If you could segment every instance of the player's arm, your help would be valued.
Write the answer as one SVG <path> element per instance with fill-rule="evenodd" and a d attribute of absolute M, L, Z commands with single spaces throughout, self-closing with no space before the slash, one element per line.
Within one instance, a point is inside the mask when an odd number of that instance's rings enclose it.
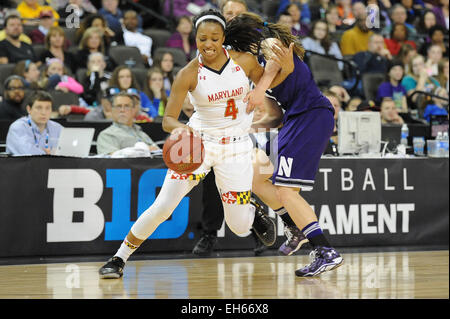
<path fill-rule="evenodd" d="M 248 113 L 252 112 L 257 105 L 262 105 L 264 100 L 265 92 L 268 88 L 272 88 L 280 84 L 294 69 L 293 58 L 293 44 L 288 48 L 290 49 L 284 48 L 273 47 L 274 57 L 267 62 L 265 69 L 260 65 L 255 57 L 249 54 L 242 55 L 242 60 L 244 60 L 241 65 L 245 65 L 247 68 L 246 72 L 248 76 L 256 85 L 255 89 L 248 94 L 244 100 L 244 102 L 248 102 L 246 111 Z"/>
<path fill-rule="evenodd" d="M 179 128 L 183 129 L 187 129 L 190 131 L 192 131 L 188 126 L 178 121 L 179 116 L 188 91 L 195 89 L 197 82 L 197 72 L 198 66 L 196 69 L 195 65 L 199 63 L 193 61 L 184 68 L 179 71 L 176 77 L 172 86 L 171 92 L 165 111 L 163 118 L 162 125 L 163 130 L 170 133 L 174 130 Z"/>

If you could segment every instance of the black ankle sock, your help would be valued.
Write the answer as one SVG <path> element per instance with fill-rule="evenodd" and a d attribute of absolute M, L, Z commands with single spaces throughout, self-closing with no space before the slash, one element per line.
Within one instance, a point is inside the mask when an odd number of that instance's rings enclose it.
<path fill-rule="evenodd" d="M 323 234 L 319 234 L 311 238 L 308 238 L 308 239 L 310 243 L 314 248 L 318 246 L 331 247 L 331 245 Z"/>
<path fill-rule="evenodd" d="M 290 226 L 295 226 L 296 228 L 296 225 L 288 213 L 287 212 L 282 215 L 279 215 L 280 217 L 283 221 L 285 225 Z"/>

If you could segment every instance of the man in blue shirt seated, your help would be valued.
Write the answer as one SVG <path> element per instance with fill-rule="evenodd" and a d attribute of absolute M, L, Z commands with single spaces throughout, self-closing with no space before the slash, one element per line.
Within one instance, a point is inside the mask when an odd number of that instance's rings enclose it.
<path fill-rule="evenodd" d="M 50 120 L 50 116 L 52 111 L 52 98 L 50 94 L 44 91 L 36 91 L 31 97 L 26 108 L 29 115 L 18 119 L 10 125 L 7 136 L 6 143 L 6 152 L 14 156 L 33 155 L 47 155 L 52 154 L 52 150 L 56 149 L 60 134 L 63 127 L 58 123 Z"/>

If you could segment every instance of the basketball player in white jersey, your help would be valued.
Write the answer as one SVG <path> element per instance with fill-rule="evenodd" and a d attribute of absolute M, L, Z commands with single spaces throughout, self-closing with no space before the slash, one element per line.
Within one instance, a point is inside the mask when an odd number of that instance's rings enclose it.
<path fill-rule="evenodd" d="M 293 48 L 285 49 L 272 48 L 276 54 L 273 60 L 269 60 L 264 70 L 254 55 L 243 52 L 228 51 L 222 47 L 226 42 L 225 34 L 226 24 L 225 19 L 218 11 L 210 10 L 202 13 L 194 19 L 197 47 L 200 55 L 179 71 L 174 83 L 162 123 L 164 130 L 175 136 L 186 130 L 191 134 L 201 135 L 205 148 L 205 157 L 201 166 L 191 174 L 179 174 L 169 169 L 160 192 L 154 203 L 140 215 L 116 253 L 99 271 L 100 278 L 120 278 L 123 274 L 123 268 L 128 258 L 155 230 L 163 222 L 169 217 L 185 195 L 214 167 L 216 182 L 223 203 L 225 220 L 229 228 L 237 235 L 247 235 L 252 228 L 264 244 L 269 246 L 273 244 L 276 238 L 274 222 L 250 203 L 253 172 L 251 156 L 253 146 L 248 134 L 252 123 L 253 113 L 246 113 L 247 104 L 242 101 L 249 91 L 249 79 L 262 88 L 262 92 L 281 83 L 293 70 Z M 187 125 L 177 121 L 186 95 L 188 95 L 195 111 Z"/>

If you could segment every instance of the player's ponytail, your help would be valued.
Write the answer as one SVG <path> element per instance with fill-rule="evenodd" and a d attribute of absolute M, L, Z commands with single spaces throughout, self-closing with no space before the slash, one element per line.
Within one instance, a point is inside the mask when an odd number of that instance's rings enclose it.
<path fill-rule="evenodd" d="M 224 44 L 230 46 L 235 50 L 241 52 L 250 52 L 255 55 L 258 55 L 262 40 L 269 38 L 278 38 L 287 48 L 293 41 L 294 45 L 294 53 L 300 57 L 303 61 L 305 51 L 301 44 L 299 39 L 293 35 L 287 26 L 263 21 L 259 16 L 253 13 L 247 12 L 246 13 L 242 13 L 228 22 L 225 31 L 225 40 Z"/>

